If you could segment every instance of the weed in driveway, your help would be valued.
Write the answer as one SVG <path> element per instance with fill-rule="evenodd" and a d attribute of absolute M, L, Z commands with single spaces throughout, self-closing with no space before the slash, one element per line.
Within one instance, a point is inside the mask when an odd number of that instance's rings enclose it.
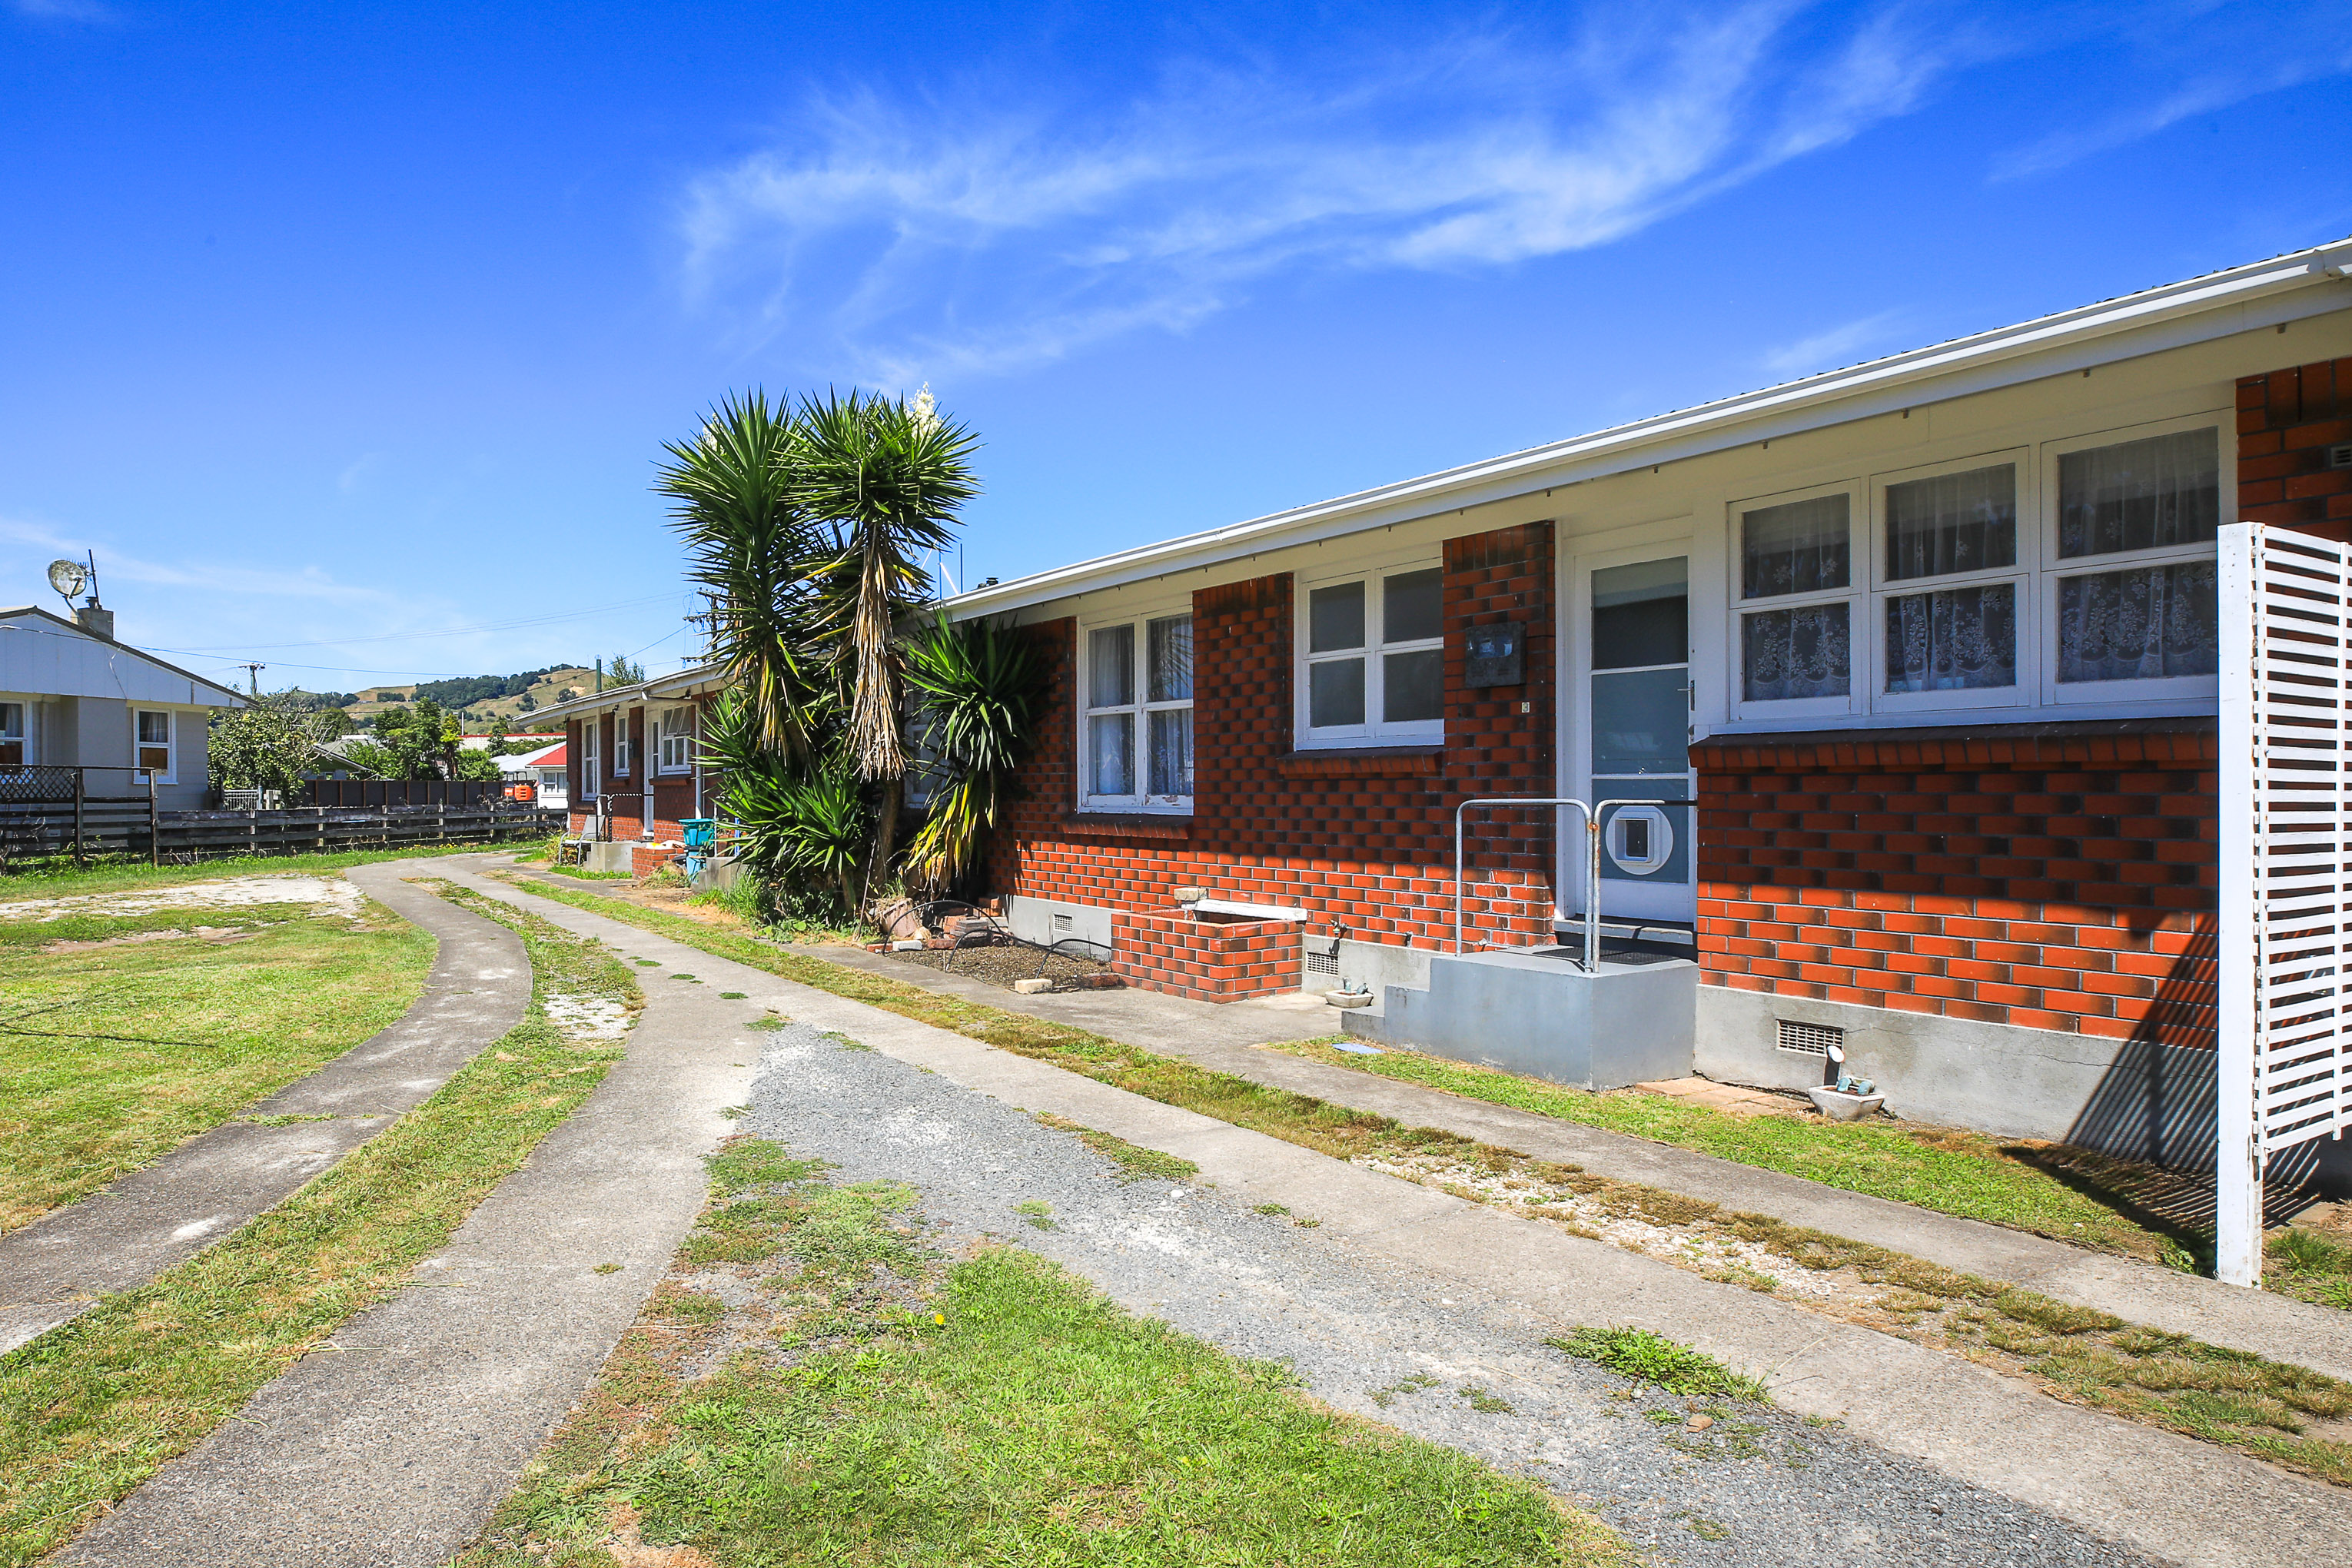
<path fill-rule="evenodd" d="M 1769 1400 L 1760 1379 L 1734 1371 L 1717 1360 L 1653 1331 L 1634 1327 L 1600 1328 L 1580 1327 L 1566 1336 L 1549 1339 L 1544 1342 L 1571 1356 L 1601 1364 L 1643 1384 L 1682 1395 L 1720 1395 L 1762 1403 Z"/>
<path fill-rule="evenodd" d="M 1122 1181 L 1154 1179 L 1174 1182 L 1189 1180 L 1199 1173 L 1197 1163 L 1168 1153 L 1136 1145 L 1109 1134 L 1050 1113 L 1040 1112 L 1034 1119 L 1047 1127 L 1076 1133 L 1083 1144 L 1116 1163 Z"/>

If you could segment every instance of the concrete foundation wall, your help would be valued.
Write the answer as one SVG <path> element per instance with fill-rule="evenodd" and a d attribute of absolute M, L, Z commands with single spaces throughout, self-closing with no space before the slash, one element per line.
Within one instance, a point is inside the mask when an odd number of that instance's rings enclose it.
<path fill-rule="evenodd" d="M 1778 1047 L 1778 1020 L 1831 1026 L 1844 1030 L 1846 1070 L 1875 1080 L 1894 1114 L 2003 1135 L 2059 1141 L 2182 1168 L 2211 1164 L 2214 1127 L 2214 1058 L 2210 1050 L 2154 1042 L 2129 1041 L 1706 985 L 1699 994 L 1696 1066 L 1702 1074 L 1728 1082 L 1794 1089 L 1822 1082 L 1826 1063 L 1822 1058 Z"/>
<path fill-rule="evenodd" d="M 1431 950 L 1341 939 L 1336 943 L 1339 978 L 1370 989 L 1378 999 L 1373 1005 L 1380 1008 L 1391 985 L 1426 991 L 1430 984 L 1431 962 L 1435 955 Z M 1328 976 L 1308 975 L 1305 989 L 1318 991 L 1335 989 Z"/>
<path fill-rule="evenodd" d="M 1004 899 L 1005 920 L 1019 940 L 1045 944 L 1075 937 L 1108 949 L 1112 943 L 1112 910 L 1107 907 L 1012 894 Z M 1057 924 L 1055 915 L 1066 916 L 1066 924 Z"/>

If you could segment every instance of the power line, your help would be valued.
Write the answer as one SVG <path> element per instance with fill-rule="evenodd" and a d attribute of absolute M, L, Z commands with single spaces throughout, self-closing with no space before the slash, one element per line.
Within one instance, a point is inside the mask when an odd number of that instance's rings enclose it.
<path fill-rule="evenodd" d="M 517 628 L 584 617 L 614 610 L 668 600 L 673 595 L 665 593 L 616 603 L 501 622 L 425 631 L 382 634 L 322 641 L 275 644 L 215 645 L 203 649 L 176 651 L 197 656 L 246 650 L 340 647 L 362 643 L 456 636 Z M 335 668 L 342 667 L 296 666 L 296 668 Z"/>

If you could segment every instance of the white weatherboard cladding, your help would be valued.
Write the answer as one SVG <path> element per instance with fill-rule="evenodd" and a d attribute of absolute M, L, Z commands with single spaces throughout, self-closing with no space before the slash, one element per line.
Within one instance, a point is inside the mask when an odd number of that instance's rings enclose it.
<path fill-rule="evenodd" d="M 2261 1267 L 2261 1177 L 2269 1154 L 2343 1131 L 2352 1113 L 2352 547 L 2243 522 L 2222 528 L 2221 819 L 2217 1237 L 2221 1278 L 2231 1283 L 2258 1284 Z"/>
<path fill-rule="evenodd" d="M 90 637 L 47 616 L 22 613 L 0 617 L 0 691 L 53 697 L 110 699 L 159 707 L 224 705 L 225 691 L 124 647 Z"/>

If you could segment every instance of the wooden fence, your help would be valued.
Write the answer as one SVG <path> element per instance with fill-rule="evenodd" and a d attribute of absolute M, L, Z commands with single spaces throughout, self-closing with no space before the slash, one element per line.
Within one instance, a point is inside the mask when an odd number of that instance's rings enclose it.
<path fill-rule="evenodd" d="M 0 866 L 23 857 L 109 854 L 181 863 L 224 856 L 313 853 L 416 845 L 479 842 L 551 836 L 565 827 L 566 814 L 500 804 L 347 808 L 320 806 L 255 812 L 158 812 L 149 795 L 86 797 L 75 802 L 0 803 Z"/>
<path fill-rule="evenodd" d="M 311 805 L 323 807 L 456 806 L 485 805 L 504 795 L 508 785 L 503 781 L 320 779 L 306 782 Z"/>

